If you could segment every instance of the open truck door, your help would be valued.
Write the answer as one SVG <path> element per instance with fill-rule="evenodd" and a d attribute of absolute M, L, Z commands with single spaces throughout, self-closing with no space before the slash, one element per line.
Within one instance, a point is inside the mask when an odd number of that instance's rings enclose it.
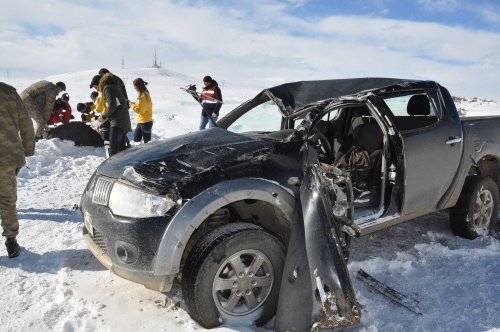
<path fill-rule="evenodd" d="M 351 182 L 344 172 L 329 165 L 324 165 L 317 162 L 305 164 L 304 176 L 300 191 L 300 197 L 294 217 L 282 281 L 275 326 L 276 330 L 315 330 L 349 326 L 360 322 L 360 307 L 357 303 L 347 267 L 347 250 L 350 236 L 356 234 L 356 227 L 352 222 L 352 196 L 346 195 L 336 183 L 343 181 L 347 189 Z"/>

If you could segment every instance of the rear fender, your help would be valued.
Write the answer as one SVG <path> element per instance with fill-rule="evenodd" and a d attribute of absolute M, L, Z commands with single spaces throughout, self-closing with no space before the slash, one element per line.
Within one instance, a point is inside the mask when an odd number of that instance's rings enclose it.
<path fill-rule="evenodd" d="M 498 160 L 500 160 L 500 145 L 496 143 L 489 141 L 482 143 L 481 145 L 478 149 L 471 154 L 471 157 L 475 163 L 477 163 L 483 158 L 487 156 L 493 156 Z"/>

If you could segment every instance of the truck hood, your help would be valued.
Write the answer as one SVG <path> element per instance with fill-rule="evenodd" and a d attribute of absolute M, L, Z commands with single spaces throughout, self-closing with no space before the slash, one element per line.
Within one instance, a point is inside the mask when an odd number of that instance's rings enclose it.
<path fill-rule="evenodd" d="M 151 191 L 161 194 L 170 191 L 173 187 L 178 188 L 185 187 L 189 183 L 202 186 L 202 183 L 208 183 L 240 174 L 252 164 L 263 162 L 273 149 L 273 142 L 258 139 L 238 134 L 219 128 L 211 128 L 206 130 L 199 131 L 133 148 L 118 154 L 107 160 L 100 165 L 96 173 L 113 178 L 120 178 Z M 227 168 L 231 168 L 231 172 L 226 172 Z"/>

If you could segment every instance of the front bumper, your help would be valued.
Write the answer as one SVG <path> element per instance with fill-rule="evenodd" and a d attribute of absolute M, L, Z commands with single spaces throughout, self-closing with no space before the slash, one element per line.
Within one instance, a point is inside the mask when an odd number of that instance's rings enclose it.
<path fill-rule="evenodd" d="M 92 202 L 92 191 L 86 191 L 82 197 L 81 205 L 84 221 L 83 234 L 86 245 L 97 259 L 108 269 L 119 276 L 131 281 L 139 283 L 151 289 L 163 292 L 170 291 L 175 275 L 155 275 L 153 271 L 155 258 L 163 235 L 171 217 L 161 217 L 137 219 L 126 218 L 113 215 L 108 207 Z"/>
<path fill-rule="evenodd" d="M 88 248 L 101 264 L 117 275 L 125 279 L 141 284 L 150 289 L 162 292 L 167 292 L 171 289 L 175 276 L 171 275 L 155 275 L 150 271 L 142 271 L 125 268 L 114 264 L 108 255 L 104 246 L 104 242 L 100 234 L 92 236 L 89 233 L 85 225 L 83 229 L 84 240 Z"/>

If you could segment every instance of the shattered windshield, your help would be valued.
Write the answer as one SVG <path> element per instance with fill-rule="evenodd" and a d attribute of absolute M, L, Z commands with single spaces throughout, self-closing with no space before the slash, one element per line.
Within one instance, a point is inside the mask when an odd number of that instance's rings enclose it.
<path fill-rule="evenodd" d="M 282 116 L 277 106 L 273 101 L 270 100 L 255 107 L 244 114 L 229 126 L 227 129 L 236 133 L 256 131 L 275 131 L 280 130 L 282 121 Z"/>

